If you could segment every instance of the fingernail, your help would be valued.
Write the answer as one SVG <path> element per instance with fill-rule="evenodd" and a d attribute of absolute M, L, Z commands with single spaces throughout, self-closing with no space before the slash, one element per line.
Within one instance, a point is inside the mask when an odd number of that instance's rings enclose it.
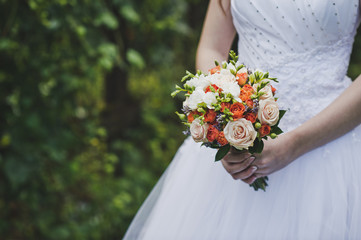
<path fill-rule="evenodd" d="M 253 157 L 252 155 L 250 158 L 251 161 L 254 161 L 255 159 L 254 155 Z"/>
<path fill-rule="evenodd" d="M 254 172 L 258 169 L 256 166 L 252 166 L 251 168 L 253 173 Z"/>

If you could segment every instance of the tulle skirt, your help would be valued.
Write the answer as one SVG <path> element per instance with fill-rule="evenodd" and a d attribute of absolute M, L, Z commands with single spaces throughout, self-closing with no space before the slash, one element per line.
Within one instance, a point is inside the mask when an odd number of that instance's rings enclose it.
<path fill-rule="evenodd" d="M 304 155 L 283 169 L 269 176 L 268 186 L 266 192 L 260 191 L 256 192 L 246 184 L 239 180 L 235 180 L 226 172 L 221 163 L 213 161 L 215 153 L 213 149 L 202 147 L 189 138 L 185 140 L 171 163 L 138 212 L 127 232 L 124 239 L 160 240 L 215 239 L 355 239 L 361 239 L 361 125 L 354 130 L 322 147 L 316 149 Z"/>

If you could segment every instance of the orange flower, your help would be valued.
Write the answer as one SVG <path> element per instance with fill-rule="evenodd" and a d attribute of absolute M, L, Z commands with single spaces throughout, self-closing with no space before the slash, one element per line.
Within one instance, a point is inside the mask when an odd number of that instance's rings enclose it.
<path fill-rule="evenodd" d="M 233 119 L 235 120 L 240 119 L 243 115 L 245 111 L 245 106 L 241 103 L 237 102 L 233 104 L 232 104 L 230 108 L 230 110 L 233 114 Z"/>
<path fill-rule="evenodd" d="M 247 99 L 245 102 L 248 107 L 252 108 L 253 106 L 253 101 L 251 99 Z"/>
<path fill-rule="evenodd" d="M 238 73 L 236 74 L 236 78 L 238 78 L 237 80 L 239 85 L 241 86 L 245 85 L 245 84 L 247 80 L 248 76 L 247 72 L 243 72 L 245 73 Z"/>
<path fill-rule="evenodd" d="M 240 96 L 239 96 L 242 101 L 245 102 L 248 100 L 250 100 L 250 98 L 253 93 L 250 91 L 246 91 L 248 90 L 241 89 L 241 91 Z"/>
<path fill-rule="evenodd" d="M 254 91 L 252 86 L 248 84 L 245 85 L 241 88 L 246 91 L 252 92 L 253 94 L 253 90 Z"/>
<path fill-rule="evenodd" d="M 193 122 L 195 118 L 194 119 L 194 115 L 200 115 L 198 111 L 193 111 L 189 113 L 187 117 L 188 122 L 191 123 Z"/>
<path fill-rule="evenodd" d="M 211 75 L 216 73 L 220 71 L 221 67 L 219 66 L 217 66 L 213 68 L 209 70 L 209 71 Z"/>
<path fill-rule="evenodd" d="M 220 132 L 219 133 L 217 138 L 217 142 L 222 146 L 226 145 L 227 143 L 228 145 L 228 142 L 224 135 L 224 132 L 222 131 Z"/>
<path fill-rule="evenodd" d="M 217 140 L 218 134 L 219 136 L 219 131 L 212 125 L 210 125 L 208 129 L 207 136 L 206 136 L 209 142 L 213 142 L 216 138 Z"/>
<path fill-rule="evenodd" d="M 224 112 L 225 108 L 228 108 L 229 109 L 231 105 L 229 102 L 222 102 L 221 105 L 221 110 L 219 111 Z"/>
<path fill-rule="evenodd" d="M 263 137 L 269 134 L 271 130 L 271 127 L 269 125 L 263 124 L 259 130 L 258 130 L 260 134 L 261 137 Z"/>
<path fill-rule="evenodd" d="M 210 109 L 209 111 L 208 109 L 204 116 L 205 119 L 204 120 L 205 122 L 209 122 L 210 123 L 215 121 L 217 114 L 214 110 Z"/>
<path fill-rule="evenodd" d="M 274 95 L 276 91 L 276 87 L 275 89 L 271 84 L 271 88 L 273 95 Z"/>
<path fill-rule="evenodd" d="M 257 118 L 257 116 L 253 113 L 248 113 L 246 114 L 245 114 L 244 118 L 249 121 L 253 123 L 255 123 Z"/>
<path fill-rule="evenodd" d="M 215 89 L 216 92 L 219 88 L 219 92 L 223 92 L 221 91 L 223 90 L 216 85 L 214 84 L 210 85 Z M 210 92 L 211 92 L 210 86 L 209 86 L 205 89 L 205 93 Z"/>

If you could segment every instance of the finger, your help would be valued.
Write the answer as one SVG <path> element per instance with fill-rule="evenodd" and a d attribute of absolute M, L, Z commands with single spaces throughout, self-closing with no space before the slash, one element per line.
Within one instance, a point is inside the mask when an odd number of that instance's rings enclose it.
<path fill-rule="evenodd" d="M 248 184 L 251 184 L 258 178 L 254 175 L 251 176 L 245 179 L 242 179 L 242 181 Z"/>
<path fill-rule="evenodd" d="M 233 147 L 231 147 L 230 152 L 239 154 L 244 153 L 248 153 L 248 150 L 239 150 Z"/>
<path fill-rule="evenodd" d="M 252 167 L 248 167 L 246 170 L 233 174 L 232 173 L 232 177 L 235 179 L 242 179 L 240 180 L 246 179 L 250 177 L 257 171 L 257 167 L 255 166 L 250 166 Z"/>
<path fill-rule="evenodd" d="M 230 173 L 233 174 L 241 172 L 248 168 L 253 163 L 255 159 L 252 155 L 251 157 L 248 158 L 244 161 L 240 163 L 234 164 L 236 163 L 229 164 L 229 168 L 231 169 Z"/>
<path fill-rule="evenodd" d="M 238 154 L 228 153 L 224 158 L 224 160 L 228 162 L 229 163 L 240 163 L 253 156 L 250 153 L 246 152 L 244 153 Z"/>

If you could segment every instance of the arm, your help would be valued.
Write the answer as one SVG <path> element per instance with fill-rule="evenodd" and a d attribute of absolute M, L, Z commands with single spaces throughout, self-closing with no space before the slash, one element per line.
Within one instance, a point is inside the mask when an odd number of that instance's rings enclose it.
<path fill-rule="evenodd" d="M 220 62 L 228 59 L 228 54 L 236 32 L 233 24 L 230 7 L 230 0 L 211 0 L 209 4 L 197 51 L 196 58 L 196 68 L 200 70 L 205 72 L 214 66 L 214 59 Z"/>
<path fill-rule="evenodd" d="M 230 153 L 222 160 L 222 162 L 227 171 L 232 175 L 234 179 L 240 179 L 248 183 L 252 183 L 256 178 L 268 175 L 284 167 L 302 155 L 339 137 L 350 131 L 361 123 L 361 74 L 337 99 L 321 112 L 294 130 L 282 135 L 275 139 L 266 141 L 262 154 L 256 154 L 254 159 L 249 153 L 245 152 L 240 154 Z"/>

